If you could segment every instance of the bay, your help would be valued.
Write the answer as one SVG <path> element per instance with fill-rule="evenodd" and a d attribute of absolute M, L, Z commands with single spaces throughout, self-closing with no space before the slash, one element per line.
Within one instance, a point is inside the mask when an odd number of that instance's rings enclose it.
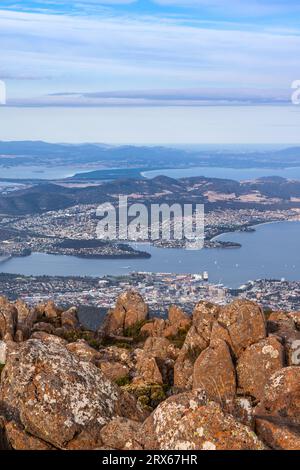
<path fill-rule="evenodd" d="M 255 227 L 255 232 L 237 232 L 223 234 L 216 238 L 223 241 L 232 241 L 242 244 L 242 248 L 223 248 L 204 249 L 196 251 L 181 249 L 158 248 L 145 244 L 135 244 L 135 247 L 151 253 L 151 258 L 147 259 L 122 260 L 118 259 L 84 259 L 71 256 L 51 255 L 36 253 L 24 258 L 12 258 L 0 264 L 0 271 L 7 273 L 30 275 L 90 276 L 95 277 L 101 277 L 105 275 L 123 275 L 136 271 L 175 273 L 201 273 L 208 270 L 210 283 L 223 283 L 226 287 L 236 288 L 248 281 L 262 278 L 275 279 L 300 280 L 300 222 L 280 222 L 260 225 Z"/>

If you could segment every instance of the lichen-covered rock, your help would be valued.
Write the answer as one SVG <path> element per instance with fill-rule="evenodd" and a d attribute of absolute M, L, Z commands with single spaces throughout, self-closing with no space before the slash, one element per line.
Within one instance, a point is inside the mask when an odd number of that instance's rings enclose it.
<path fill-rule="evenodd" d="M 133 357 L 132 352 L 125 348 L 120 347 L 113 345 L 114 346 L 110 346 L 103 348 L 102 347 L 99 351 L 100 357 L 100 361 L 113 362 L 117 362 L 123 364 L 129 368 L 131 369 L 133 366 Z"/>
<path fill-rule="evenodd" d="M 300 365 L 300 331 L 298 331 L 292 314 L 288 314 L 284 312 L 272 312 L 268 320 L 268 329 L 271 334 L 275 334 L 282 342 L 284 346 L 285 352 L 285 356 L 287 364 L 291 366 L 296 365 Z"/>
<path fill-rule="evenodd" d="M 100 430 L 109 420 L 116 416 L 123 416 L 135 420 L 142 419 L 143 413 L 136 403 L 134 397 L 124 393 L 115 385 L 111 383 L 97 367 L 90 363 L 80 360 L 62 345 L 36 340 L 29 340 L 20 344 L 16 344 L 8 356 L 6 364 L 1 376 L 0 397 L 4 416 L 7 421 L 12 421 L 25 428 L 27 433 L 58 448 L 77 448 L 90 449 L 101 445 Z"/>
<path fill-rule="evenodd" d="M 42 440 L 26 432 L 24 428 L 19 424 L 14 421 L 9 421 L 5 426 L 6 437 L 11 447 L 15 450 L 26 450 L 24 451 L 33 450 L 53 450 L 54 447 Z"/>
<path fill-rule="evenodd" d="M 7 343 L 4 341 L 0 340 L 0 365 L 4 365 L 6 363 L 7 351 Z"/>
<path fill-rule="evenodd" d="M 142 335 L 146 336 L 155 337 L 163 337 L 168 324 L 165 319 L 155 318 L 153 320 L 148 322 L 144 325 L 142 327 L 140 331 Z"/>
<path fill-rule="evenodd" d="M 289 312 L 288 314 L 289 318 L 291 318 L 292 319 L 294 323 L 296 328 L 299 330 L 300 330 L 300 313 L 299 311 L 297 312 Z"/>
<path fill-rule="evenodd" d="M 102 361 L 97 364 L 100 369 L 105 375 L 109 379 L 114 382 L 119 380 L 120 379 L 124 379 L 128 377 L 129 373 L 129 368 L 125 365 L 121 363 L 117 362 Z"/>
<path fill-rule="evenodd" d="M 163 378 L 158 365 L 156 358 L 150 354 L 142 350 L 136 350 L 136 368 L 137 380 L 140 381 L 141 379 L 146 383 L 163 384 Z"/>
<path fill-rule="evenodd" d="M 220 312 L 220 307 L 209 302 L 200 301 L 196 306 L 193 312 L 192 319 L 192 324 L 196 329 L 198 334 L 201 334 L 202 338 L 209 344 L 212 329 L 214 322 L 218 319 Z"/>
<path fill-rule="evenodd" d="M 131 420 L 124 418 L 117 417 L 113 419 L 107 424 L 102 428 L 100 435 L 104 446 L 118 450 L 126 450 L 137 449 L 140 447 L 136 441 L 136 437 L 141 427 L 141 423 Z"/>
<path fill-rule="evenodd" d="M 64 328 L 71 329 L 75 329 L 79 327 L 79 322 L 77 314 L 77 310 L 75 307 L 71 307 L 70 309 L 61 313 L 61 326 Z"/>
<path fill-rule="evenodd" d="M 228 332 L 226 328 L 225 328 L 218 322 L 214 322 L 212 328 L 210 342 L 210 346 L 214 346 L 215 343 L 218 344 L 219 340 L 224 340 L 229 347 L 231 351 L 232 350 L 232 346 L 230 337 Z"/>
<path fill-rule="evenodd" d="M 261 439 L 272 449 L 277 450 L 300 450 L 300 428 L 292 425 L 287 424 L 284 419 L 280 418 L 265 417 L 261 417 L 256 419 L 256 432 Z"/>
<path fill-rule="evenodd" d="M 165 360 L 170 359 L 176 359 L 179 353 L 177 349 L 169 340 L 165 338 L 155 337 L 150 337 L 146 339 L 144 345 L 143 350 L 148 353 L 157 358 Z"/>
<path fill-rule="evenodd" d="M 31 333 L 32 328 L 37 319 L 37 314 L 35 310 L 27 306 L 27 304 L 20 300 L 18 300 L 13 304 L 17 310 L 17 330 L 16 335 L 19 340 L 25 340 L 29 338 Z"/>
<path fill-rule="evenodd" d="M 264 450 L 265 446 L 250 428 L 239 422 L 231 415 L 223 411 L 221 407 L 218 403 L 208 400 L 203 392 L 197 390 L 193 392 L 189 392 L 170 397 L 162 403 L 156 409 L 144 423 L 139 434 L 139 441 L 145 449 L 150 450 Z"/>
<path fill-rule="evenodd" d="M 191 325 L 191 319 L 181 308 L 174 305 L 170 305 L 168 313 L 168 321 L 165 329 L 163 335 L 168 338 L 176 337 L 180 332 L 187 332 Z"/>
<path fill-rule="evenodd" d="M 240 356 L 238 361 L 237 368 L 238 385 L 246 395 L 250 395 L 258 400 L 263 396 L 265 384 L 273 373 L 281 369 L 284 365 L 284 351 L 280 342 L 275 337 L 269 337 L 261 341 L 246 348 Z"/>
<path fill-rule="evenodd" d="M 4 297 L 0 297 L 0 338 L 9 341 L 13 341 L 16 331 L 18 318 L 17 317 L 17 310 L 14 305 L 13 305 Z"/>
<path fill-rule="evenodd" d="M 60 345 L 65 346 L 68 344 L 67 341 L 60 337 L 53 334 L 50 334 L 43 331 L 35 331 L 37 332 L 33 332 L 31 336 L 31 339 L 35 339 L 40 340 L 46 342 L 53 342 Z"/>
<path fill-rule="evenodd" d="M 169 308 L 168 313 L 168 319 L 171 325 L 178 325 L 178 327 L 184 327 L 191 324 L 191 318 L 179 307 L 175 305 L 171 305 Z"/>
<path fill-rule="evenodd" d="M 52 324 L 45 322 L 39 322 L 34 324 L 32 331 L 35 332 L 39 331 L 44 332 L 49 334 L 53 334 L 55 330 L 54 326 Z"/>
<path fill-rule="evenodd" d="M 204 350 L 199 356 L 194 364 L 193 375 L 193 389 L 201 389 L 205 391 L 209 397 L 222 403 L 227 400 L 234 398 L 236 394 L 236 383 L 235 370 L 228 345 L 223 340 L 215 340 L 213 345 Z"/>
<path fill-rule="evenodd" d="M 127 329 L 143 322 L 148 318 L 148 307 L 139 293 L 132 290 L 130 290 L 123 293 L 118 297 L 115 308 L 110 310 L 105 321 L 104 332 L 108 335 L 123 335 L 126 330 Z"/>
<path fill-rule="evenodd" d="M 286 418 L 291 423 L 297 426 L 300 426 L 300 367 L 296 366 L 283 368 L 276 372 L 270 377 L 265 386 L 264 393 L 261 405 L 257 411 L 257 415 L 270 416 L 277 416 Z"/>
<path fill-rule="evenodd" d="M 57 307 L 54 303 L 53 301 L 49 300 L 48 302 L 41 304 L 37 305 L 36 308 L 36 313 L 38 317 L 38 319 L 42 319 L 45 318 L 49 320 L 54 320 L 60 318 L 60 317 L 62 310 Z"/>
<path fill-rule="evenodd" d="M 192 380 L 194 363 L 201 352 L 209 346 L 210 338 L 213 325 L 217 319 L 219 314 L 219 307 L 207 302 L 200 301 L 196 306 L 193 313 L 192 321 L 192 325 L 187 334 L 183 345 L 174 366 L 174 385 L 179 389 L 188 389 L 192 388 Z"/>
<path fill-rule="evenodd" d="M 226 328 L 229 334 L 233 351 L 236 357 L 239 357 L 244 349 L 266 337 L 266 327 L 264 314 L 261 308 L 255 303 L 251 301 L 239 299 L 221 309 L 218 320 L 221 325 Z"/>
<path fill-rule="evenodd" d="M 98 351 L 91 347 L 86 341 L 81 339 L 82 340 L 75 341 L 77 342 L 67 344 L 66 348 L 73 354 L 77 355 L 80 359 L 89 362 L 96 363 L 97 360 L 101 357 Z"/>

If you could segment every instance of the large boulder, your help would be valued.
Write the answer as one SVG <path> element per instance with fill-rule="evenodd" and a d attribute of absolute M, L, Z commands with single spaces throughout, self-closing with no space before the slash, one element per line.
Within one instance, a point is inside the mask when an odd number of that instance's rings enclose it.
<path fill-rule="evenodd" d="M 148 307 L 139 293 L 133 290 L 129 290 L 121 294 L 118 298 L 115 308 L 110 310 L 105 321 L 104 332 L 108 335 L 123 335 L 126 331 L 128 329 L 138 324 L 140 324 L 148 318 Z"/>
<path fill-rule="evenodd" d="M 17 325 L 17 330 L 16 335 L 19 340 L 25 340 L 29 338 L 31 333 L 32 328 L 37 319 L 37 314 L 35 309 L 30 308 L 24 301 L 18 300 L 13 304 L 17 310 L 17 318 L 18 316 Z"/>
<path fill-rule="evenodd" d="M 261 404 L 257 411 L 257 416 L 275 416 L 283 418 L 293 426 L 300 426 L 300 367 L 294 366 L 283 368 L 276 372 L 270 377 L 265 386 L 264 393 Z"/>
<path fill-rule="evenodd" d="M 218 319 L 219 323 L 226 328 L 229 334 L 233 352 L 238 358 L 244 349 L 266 337 L 266 326 L 264 313 L 260 307 L 255 303 L 251 301 L 239 299 L 221 309 Z"/>
<path fill-rule="evenodd" d="M 277 450 L 300 450 L 300 431 L 299 426 L 294 426 L 286 423 L 285 420 L 279 417 L 262 417 L 256 419 L 256 432 L 261 439 L 272 449 Z"/>
<path fill-rule="evenodd" d="M 14 305 L 13 305 L 4 297 L 0 297 L 0 339 L 3 339 L 7 341 L 13 341 L 15 336 L 17 325 L 18 317 L 17 310 Z"/>
<path fill-rule="evenodd" d="M 117 362 L 101 361 L 98 364 L 98 366 L 103 373 L 104 373 L 107 378 L 114 382 L 117 382 L 122 379 L 126 381 L 129 375 L 129 368 L 125 365 L 121 363 Z"/>
<path fill-rule="evenodd" d="M 168 339 L 160 337 L 148 337 L 144 344 L 143 350 L 148 353 L 155 357 L 159 358 L 163 360 L 171 359 L 175 359 L 178 355 L 179 351 L 177 349 Z"/>
<path fill-rule="evenodd" d="M 140 382 L 141 381 L 148 383 L 159 384 L 163 384 L 163 378 L 159 366 L 157 359 L 153 355 L 142 350 L 136 350 L 135 355 L 136 353 L 136 381 Z"/>
<path fill-rule="evenodd" d="M 38 304 L 35 309 L 38 319 L 45 319 L 54 321 L 60 318 L 62 311 L 61 309 L 57 307 L 53 301 L 50 300 L 45 303 Z"/>
<path fill-rule="evenodd" d="M 183 334 L 187 332 L 191 325 L 191 317 L 186 314 L 180 307 L 174 305 L 170 305 L 168 313 L 168 320 L 167 325 L 163 333 L 165 337 L 175 337 L 183 333 Z"/>
<path fill-rule="evenodd" d="M 0 365 L 4 365 L 6 363 L 7 351 L 7 343 L 4 341 L 0 340 Z"/>
<path fill-rule="evenodd" d="M 261 450 L 266 449 L 264 445 L 249 427 L 239 422 L 230 414 L 225 412 L 218 403 L 208 400 L 202 391 L 197 390 L 173 396 L 162 402 L 144 423 L 139 434 L 139 441 L 144 449 L 151 450 Z"/>
<path fill-rule="evenodd" d="M 269 316 L 268 323 L 268 329 L 270 333 L 277 336 L 282 342 L 284 346 L 285 352 L 285 356 L 287 364 L 291 366 L 296 365 L 300 365 L 300 331 L 298 331 L 296 322 L 294 321 L 298 318 L 292 314 L 288 314 L 284 312 L 278 311 L 280 312 L 274 312 Z"/>
<path fill-rule="evenodd" d="M 110 448 L 118 450 L 129 450 L 134 448 L 136 449 L 140 447 L 136 441 L 136 437 L 139 432 L 141 428 L 141 423 L 131 420 L 124 418 L 117 417 L 113 419 L 101 429 L 101 438 L 104 446 Z"/>
<path fill-rule="evenodd" d="M 59 344 L 31 339 L 23 343 L 16 344 L 8 356 L 5 368 L 2 373 L 0 391 L 0 400 L 2 404 L 3 414 L 7 422 L 15 422 L 18 428 L 36 438 L 57 448 L 64 449 L 93 449 L 101 446 L 100 429 L 114 417 L 121 416 L 136 420 L 143 419 L 144 415 L 133 397 L 121 391 L 116 385 L 112 384 L 96 366 L 88 362 L 82 361 L 63 346 Z"/>
<path fill-rule="evenodd" d="M 100 359 L 101 356 L 99 352 L 90 346 L 89 345 L 86 341 L 81 339 L 82 340 L 75 341 L 77 342 L 67 344 L 66 348 L 73 354 L 77 355 L 81 360 L 89 362 L 96 363 L 96 361 Z"/>
<path fill-rule="evenodd" d="M 272 374 L 281 369 L 284 365 L 284 351 L 280 342 L 275 337 L 269 337 L 250 346 L 243 351 L 238 360 L 237 369 L 238 385 L 246 395 L 250 395 L 258 400 L 263 396 L 265 384 L 272 375 Z"/>
<path fill-rule="evenodd" d="M 235 397 L 236 393 L 236 383 L 235 370 L 228 345 L 224 341 L 220 340 L 217 342 L 215 341 L 213 346 L 209 347 L 202 352 L 197 359 L 194 365 L 193 374 L 193 388 L 205 390 L 208 396 L 213 399 L 222 403 Z"/>
<path fill-rule="evenodd" d="M 150 320 L 144 325 L 142 327 L 140 331 L 143 336 L 158 337 L 163 337 L 166 329 L 169 323 L 165 320 L 160 318 L 155 318 L 150 321 Z"/>
<path fill-rule="evenodd" d="M 77 313 L 77 309 L 75 307 L 71 307 L 70 309 L 61 313 L 61 325 L 63 328 L 70 329 L 75 329 L 79 327 L 80 326 Z"/>
<path fill-rule="evenodd" d="M 196 306 L 193 313 L 192 321 L 192 325 L 187 334 L 183 345 L 174 366 L 174 385 L 180 390 L 192 388 L 192 380 L 194 363 L 202 351 L 206 349 L 209 345 L 212 328 L 219 315 L 219 307 L 207 302 L 200 301 Z"/>

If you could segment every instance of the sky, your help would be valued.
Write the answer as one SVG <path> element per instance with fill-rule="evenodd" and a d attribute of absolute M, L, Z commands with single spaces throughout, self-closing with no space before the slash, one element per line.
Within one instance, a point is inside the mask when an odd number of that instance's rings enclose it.
<path fill-rule="evenodd" d="M 224 116 L 223 107 L 228 107 L 228 113 L 236 106 L 256 106 L 258 111 L 266 105 L 290 106 L 291 83 L 300 78 L 300 0 L 78 0 L 74 1 L 58 0 L 13 1 L 0 0 L 0 78 L 6 85 L 8 106 L 18 107 L 68 108 L 71 114 L 75 108 L 100 107 L 117 108 L 125 120 L 129 108 L 166 107 L 171 117 L 171 107 L 184 107 L 215 106 L 216 121 L 221 123 Z M 0 138 L 22 133 L 21 129 L 13 128 L 5 135 L 8 124 L 0 127 Z M 283 122 L 281 141 L 293 137 L 283 131 L 290 124 Z M 34 126 L 34 118 L 40 111 L 28 111 L 31 121 L 26 124 Z M 120 140 L 122 132 L 115 127 L 115 140 Z M 182 142 L 189 136 L 182 128 Z M 3 105 L 0 109 L 0 119 L 4 111 Z"/>

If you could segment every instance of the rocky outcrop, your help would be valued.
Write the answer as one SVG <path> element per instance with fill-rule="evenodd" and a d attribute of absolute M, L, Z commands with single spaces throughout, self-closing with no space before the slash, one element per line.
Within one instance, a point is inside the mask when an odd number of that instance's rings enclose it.
<path fill-rule="evenodd" d="M 174 396 L 169 398 L 159 405 L 157 408 L 144 423 L 139 434 L 139 443 L 147 450 L 262 450 L 266 447 L 249 427 L 239 422 L 230 414 L 224 412 L 219 404 L 213 401 L 208 400 L 203 392 L 199 391 L 194 391 Z"/>
<path fill-rule="evenodd" d="M 81 360 L 89 362 L 95 363 L 101 358 L 100 353 L 90 346 L 88 344 L 86 341 L 81 339 L 76 342 L 67 344 L 66 347 L 69 351 L 79 357 Z"/>
<path fill-rule="evenodd" d="M 210 338 L 213 325 L 218 317 L 219 309 L 220 308 L 208 302 L 199 302 L 194 310 L 192 318 L 192 325 L 187 334 L 185 340 L 174 367 L 174 385 L 179 389 L 192 388 L 192 380 L 194 363 L 201 352 L 209 346 Z"/>
<path fill-rule="evenodd" d="M 17 300 L 14 305 L 17 310 L 17 332 L 16 330 L 17 341 L 23 341 L 29 338 L 34 324 L 37 320 L 37 314 L 35 310 L 30 308 L 22 301 Z"/>
<path fill-rule="evenodd" d="M 201 389 L 205 391 L 209 397 L 222 403 L 235 397 L 236 393 L 236 381 L 235 370 L 228 345 L 223 340 L 214 341 L 213 345 L 204 350 L 199 356 L 194 364 L 193 373 L 193 389 Z"/>
<path fill-rule="evenodd" d="M 128 329 L 147 320 L 148 316 L 148 307 L 139 293 L 131 290 L 120 295 L 117 300 L 115 308 L 110 311 L 107 316 L 104 327 L 104 331 L 106 335 L 124 335 Z"/>
<path fill-rule="evenodd" d="M 74 306 L 68 310 L 64 312 L 61 313 L 61 324 L 62 328 L 73 329 L 79 328 L 79 322 L 77 314 L 77 310 Z"/>
<path fill-rule="evenodd" d="M 102 429 L 100 434 L 104 446 L 110 448 L 118 450 L 122 450 L 141 449 L 136 439 L 139 432 L 141 428 L 141 424 L 135 421 L 124 418 L 117 417 L 113 419 L 106 425 Z"/>
<path fill-rule="evenodd" d="M 297 313 L 291 314 L 293 313 L 288 314 L 284 312 L 274 312 L 269 316 L 268 323 L 268 329 L 269 333 L 277 336 L 281 341 L 284 346 L 285 352 L 285 359 L 288 365 L 300 365 L 300 332 L 298 326 L 298 317 Z"/>
<path fill-rule="evenodd" d="M 264 392 L 261 402 L 261 406 L 257 412 L 259 414 L 263 414 L 267 416 L 272 416 L 277 415 L 287 419 L 294 424 L 300 426 L 300 367 L 287 367 L 281 369 L 273 374 L 265 385 Z"/>
<path fill-rule="evenodd" d="M 249 395 L 259 400 L 263 396 L 265 385 L 273 373 L 281 369 L 284 365 L 284 351 L 280 342 L 275 337 L 269 337 L 254 344 L 245 349 L 238 360 L 237 369 L 238 384 L 244 394 Z"/>
<path fill-rule="evenodd" d="M 260 404 L 256 410 L 256 432 L 271 448 L 279 450 L 292 450 L 299 449 L 300 439 L 300 367 L 286 367 L 274 373 L 269 379 L 265 386 L 263 396 Z"/>
<path fill-rule="evenodd" d="M 148 309 L 140 295 L 131 291 L 119 297 L 116 307 L 109 314 L 105 326 L 111 331 L 108 336 L 85 330 L 80 326 L 75 308 L 63 311 L 50 302 L 31 309 L 20 300 L 13 304 L 0 297 L 0 448 L 48 450 L 57 449 L 114 449 L 118 450 L 143 449 L 167 450 L 270 449 L 300 449 L 300 368 L 299 313 L 274 312 L 269 315 L 267 326 L 261 308 L 251 301 L 239 300 L 225 307 L 216 306 L 208 302 L 198 302 L 191 318 L 175 306 L 170 307 L 167 319 L 154 319 L 147 321 Z"/>
<path fill-rule="evenodd" d="M 247 300 L 237 300 L 221 309 L 218 319 L 219 323 L 226 328 L 228 332 L 233 352 L 236 357 L 239 357 L 243 350 L 249 346 L 265 338 L 266 336 L 266 324 L 264 315 L 262 309 L 256 304 Z"/>
<path fill-rule="evenodd" d="M 0 297 L 0 339 L 7 341 L 15 340 L 14 339 L 17 327 L 18 315 L 17 310 L 5 297 Z"/>
<path fill-rule="evenodd" d="M 120 391 L 118 387 L 112 384 L 97 367 L 90 363 L 80 360 L 61 345 L 37 340 L 30 340 L 14 347 L 8 358 L 1 379 L 0 399 L 2 403 L 3 413 L 7 423 L 14 422 L 21 431 L 57 448 L 66 449 L 95 448 L 102 445 L 100 434 L 101 428 L 114 417 L 121 416 L 136 420 L 140 419 L 144 416 L 136 403 L 134 398 Z"/>

